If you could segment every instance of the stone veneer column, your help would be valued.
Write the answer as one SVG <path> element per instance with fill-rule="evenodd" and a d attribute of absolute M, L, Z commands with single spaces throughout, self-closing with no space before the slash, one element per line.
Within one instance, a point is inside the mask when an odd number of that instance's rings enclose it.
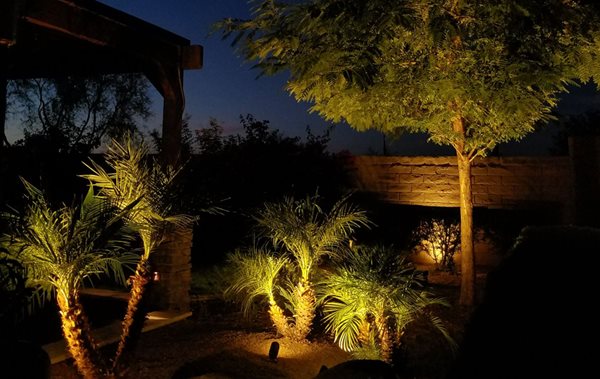
<path fill-rule="evenodd" d="M 191 266 L 192 229 L 187 230 L 168 232 L 167 238 L 152 255 L 151 263 L 152 271 L 158 272 L 158 280 L 153 283 L 151 294 L 152 309 L 178 311 L 184 312 L 190 310 Z"/>

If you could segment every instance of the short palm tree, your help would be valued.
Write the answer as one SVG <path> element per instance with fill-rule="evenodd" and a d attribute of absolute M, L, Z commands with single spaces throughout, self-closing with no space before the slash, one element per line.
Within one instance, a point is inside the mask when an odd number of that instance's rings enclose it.
<path fill-rule="evenodd" d="M 359 358 L 379 359 L 390 362 L 393 347 L 401 344 L 401 338 L 407 326 L 419 316 L 426 316 L 443 335 L 452 341 L 439 319 L 426 311 L 428 307 L 434 305 L 447 305 L 443 300 L 424 290 L 414 276 L 414 267 L 392 249 L 381 247 L 359 247 L 353 249 L 325 278 L 321 284 L 324 319 L 328 330 L 342 349 L 351 352 Z"/>
<path fill-rule="evenodd" d="M 27 285 L 36 288 L 46 299 L 55 295 L 60 312 L 63 333 L 69 350 L 80 373 L 86 378 L 99 378 L 105 374 L 105 365 L 90 334 L 90 328 L 79 298 L 79 291 L 84 281 L 96 275 L 110 274 L 124 284 L 123 264 L 135 265 L 138 256 L 123 252 L 132 241 L 126 230 L 120 213 L 116 213 L 114 208 L 107 203 L 96 198 L 90 190 L 81 205 L 77 207 L 64 206 L 57 210 L 53 210 L 41 191 L 24 181 L 27 200 L 25 212 L 21 215 L 15 213 L 8 216 L 14 232 L 5 238 L 5 242 L 11 255 L 23 265 L 26 271 Z"/>
<path fill-rule="evenodd" d="M 325 256 L 337 256 L 342 246 L 346 246 L 349 239 L 357 228 L 370 225 L 365 212 L 348 203 L 348 197 L 343 198 L 334 204 L 328 213 L 317 204 L 318 196 L 310 196 L 302 200 L 295 200 L 291 198 L 285 198 L 282 202 L 266 204 L 256 218 L 263 234 L 271 239 L 275 245 L 284 248 L 297 269 L 299 278 L 290 293 L 293 298 L 293 321 L 288 330 L 288 337 L 297 340 L 304 340 L 311 330 L 316 308 L 316 295 L 312 281 L 315 270 L 320 260 Z"/>
<path fill-rule="evenodd" d="M 152 280 L 149 260 L 151 255 L 164 240 L 168 232 L 174 229 L 188 229 L 195 220 L 190 215 L 174 214 L 172 194 L 174 183 L 179 171 L 169 167 L 163 168 L 156 162 L 148 158 L 148 146 L 142 143 L 135 143 L 130 136 L 126 136 L 123 143 L 114 140 L 109 144 L 105 158 L 112 171 L 105 170 L 103 166 L 92 161 L 88 167 L 92 173 L 82 176 L 90 181 L 93 186 L 98 189 L 98 195 L 102 198 L 108 199 L 122 209 L 129 207 L 133 203 L 128 219 L 137 229 L 143 245 L 142 253 L 131 282 L 130 298 L 122 326 L 122 335 L 113 362 L 113 370 L 118 367 L 124 354 L 132 350 L 141 332 L 147 311 L 142 305 L 143 296 Z"/>
<path fill-rule="evenodd" d="M 276 294 L 281 288 L 277 281 L 283 268 L 290 262 L 286 257 L 277 256 L 272 252 L 254 246 L 247 252 L 238 250 L 229 256 L 228 263 L 232 269 L 230 273 L 231 281 L 229 286 L 225 291 L 224 296 L 241 299 L 243 313 L 247 315 L 257 301 L 267 300 L 269 309 L 269 315 L 274 326 L 279 334 L 284 335 L 289 334 L 287 318 L 284 314 L 283 310 L 277 303 Z"/>

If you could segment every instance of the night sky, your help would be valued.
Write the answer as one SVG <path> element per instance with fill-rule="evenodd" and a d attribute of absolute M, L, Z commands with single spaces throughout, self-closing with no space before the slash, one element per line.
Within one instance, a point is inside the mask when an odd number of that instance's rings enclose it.
<path fill-rule="evenodd" d="M 101 0 L 101 2 L 185 37 L 195 44 L 204 45 L 204 67 L 200 70 L 185 72 L 186 111 L 191 117 L 191 128 L 196 129 L 207 126 L 210 116 L 221 122 L 227 134 L 240 132 L 239 115 L 250 113 L 260 120 L 269 120 L 272 127 L 278 129 L 288 136 L 306 136 L 305 129 L 309 124 L 315 134 L 321 134 L 328 124 L 317 115 L 308 113 L 309 104 L 296 102 L 285 90 L 286 73 L 272 77 L 262 77 L 257 80 L 258 71 L 251 69 L 251 64 L 245 64 L 230 45 L 229 41 L 223 41 L 219 33 L 210 34 L 212 23 L 227 17 L 249 18 L 250 8 L 246 0 Z M 346 125 L 336 125 L 332 134 L 331 151 L 348 150 L 356 154 L 382 151 L 383 137 L 379 132 L 358 133 Z M 450 148 L 443 149 L 427 143 L 425 136 L 403 135 L 400 140 L 387 147 L 389 152 L 403 155 L 454 154 Z M 526 138 L 527 142 L 504 147 L 505 153 L 518 154 L 545 154 L 555 129 L 547 129 Z M 591 87 L 584 91 L 578 90 L 578 95 L 570 96 L 564 100 L 561 106 L 562 113 L 575 113 L 600 105 L 600 99 Z M 162 110 L 161 96 L 152 89 L 154 102 L 153 117 L 147 120 L 144 125 L 148 130 L 159 128 Z M 8 122 L 14 126 L 8 130 L 8 138 L 13 141 L 16 137 L 13 119 Z"/>
<path fill-rule="evenodd" d="M 278 129 L 288 136 L 306 136 L 305 127 L 310 124 L 314 134 L 322 134 L 328 124 L 317 115 L 308 113 L 309 104 L 297 103 L 285 90 L 286 74 L 256 79 L 260 71 L 251 69 L 252 64 L 245 64 L 232 47 L 229 40 L 222 40 L 219 32 L 211 33 L 211 27 L 214 22 L 227 17 L 249 18 L 251 9 L 246 0 L 179 0 L 175 1 L 155 0 L 101 0 L 101 2 L 185 37 L 195 44 L 204 45 L 204 67 L 197 71 L 186 71 L 184 80 L 186 97 L 186 112 L 192 116 L 191 125 L 194 130 L 208 125 L 209 118 L 213 117 L 222 122 L 226 133 L 237 133 L 242 132 L 238 119 L 241 114 L 251 113 L 258 119 L 270 121 L 272 127 Z M 381 151 L 382 137 L 379 133 L 357 133 L 345 125 L 337 125 L 333 132 L 330 147 L 332 151 L 347 149 L 357 153 L 366 153 L 370 148 Z M 147 121 L 149 129 L 155 128 L 160 122 L 161 107 L 159 94 L 156 94 L 155 115 L 160 116 Z"/>

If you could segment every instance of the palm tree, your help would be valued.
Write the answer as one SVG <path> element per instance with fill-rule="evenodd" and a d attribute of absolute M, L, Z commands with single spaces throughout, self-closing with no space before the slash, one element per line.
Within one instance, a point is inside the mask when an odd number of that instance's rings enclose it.
<path fill-rule="evenodd" d="M 320 287 L 323 291 L 320 300 L 325 303 L 323 308 L 327 330 L 333 334 L 335 340 L 343 350 L 350 351 L 359 358 L 379 359 L 390 362 L 393 347 L 401 344 L 401 338 L 407 326 L 419 316 L 426 316 L 439 331 L 453 344 L 441 322 L 437 317 L 427 312 L 427 307 L 434 305 L 448 305 L 443 300 L 424 290 L 414 276 L 414 267 L 392 249 L 381 247 L 359 247 L 351 250 L 350 254 L 326 276 Z"/>
<path fill-rule="evenodd" d="M 101 274 L 112 274 L 119 282 L 125 282 L 122 265 L 134 265 L 138 256 L 122 252 L 132 242 L 122 221 L 122 213 L 115 213 L 115 208 L 105 202 L 95 198 L 91 189 L 80 206 L 76 207 L 63 206 L 57 210 L 53 210 L 41 191 L 24 180 L 27 200 L 26 210 L 22 216 L 15 213 L 8 215 L 14 230 L 11 236 L 5 236 L 5 242 L 11 255 L 23 265 L 26 271 L 27 285 L 37 289 L 44 298 L 49 298 L 55 295 L 60 312 L 62 329 L 68 348 L 80 373 L 86 378 L 98 378 L 105 374 L 105 365 L 90 334 L 90 326 L 79 299 L 79 291 L 85 280 Z"/>
<path fill-rule="evenodd" d="M 122 209 L 136 202 L 131 208 L 128 219 L 137 228 L 143 247 L 142 253 L 131 281 L 130 297 L 122 326 L 121 338 L 112 365 L 113 370 L 117 368 L 126 352 L 131 351 L 140 335 L 147 311 L 142 305 L 143 296 L 152 280 L 149 260 L 151 255 L 164 240 L 168 232 L 174 229 L 188 229 L 195 220 L 191 215 L 173 214 L 172 188 L 179 171 L 169 167 L 163 169 L 157 162 L 148 160 L 148 147 L 144 143 L 136 144 L 130 136 L 125 136 L 123 144 L 112 139 L 106 154 L 106 162 L 113 171 L 109 173 L 100 165 L 92 161 L 88 167 L 93 173 L 81 176 L 90 181 L 99 191 L 98 196 L 108 199 Z"/>
<path fill-rule="evenodd" d="M 317 203 L 317 196 L 310 196 L 302 200 L 295 200 L 291 198 L 285 198 L 281 203 L 267 203 L 256 218 L 264 235 L 270 238 L 276 246 L 282 246 L 289 254 L 299 273 L 299 278 L 294 288 L 290 291 L 294 308 L 293 324 L 288 327 L 288 337 L 299 341 L 304 340 L 310 331 L 315 314 L 316 302 L 316 296 L 312 281 L 312 277 L 319 262 L 324 256 L 337 256 L 340 247 L 344 246 L 352 234 L 358 227 L 370 225 L 365 212 L 348 203 L 346 197 L 335 203 L 329 212 L 324 211 Z"/>
<path fill-rule="evenodd" d="M 243 313 L 247 315 L 257 300 L 267 300 L 269 308 L 269 315 L 278 333 L 282 335 L 289 335 L 287 318 L 284 314 L 283 309 L 277 304 L 276 297 L 276 292 L 281 289 L 277 282 L 278 277 L 282 270 L 290 261 L 285 257 L 277 257 L 271 252 L 254 246 L 247 252 L 237 251 L 230 255 L 228 261 L 232 270 L 230 274 L 231 282 L 224 294 L 227 297 L 233 297 L 241 300 Z"/>

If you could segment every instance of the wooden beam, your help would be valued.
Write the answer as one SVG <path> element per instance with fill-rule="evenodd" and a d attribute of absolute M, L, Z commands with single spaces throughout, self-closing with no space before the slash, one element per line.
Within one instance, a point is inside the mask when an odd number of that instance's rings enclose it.
<path fill-rule="evenodd" d="M 0 0 L 0 45 L 11 46 L 15 43 L 16 37 L 18 18 L 18 14 L 22 0 Z"/>
<path fill-rule="evenodd" d="M 132 55 L 112 49 L 84 44 L 79 41 L 59 42 L 44 41 L 39 43 L 32 42 L 25 44 L 20 43 L 8 49 L 7 59 L 10 65 L 7 70 L 7 79 L 48 78 L 66 76 L 70 75 L 81 76 L 86 76 L 102 74 L 113 74 L 143 72 L 149 62 L 148 58 Z"/>
<path fill-rule="evenodd" d="M 184 70 L 195 69 L 201 69 L 203 65 L 203 47 L 200 45 L 193 45 L 189 46 L 184 46 L 182 49 L 182 67 Z"/>
<path fill-rule="evenodd" d="M 186 44 L 178 44 L 185 40 L 189 46 L 189 41 L 180 37 L 172 42 L 155 32 L 156 27 L 150 28 L 151 24 L 139 22 L 148 25 L 148 29 L 130 27 L 129 25 L 118 21 L 80 5 L 80 2 L 58 0 L 53 1 L 43 0 L 28 0 L 27 7 L 22 14 L 26 22 L 39 27 L 73 39 L 84 41 L 97 46 L 104 46 L 155 59 L 162 62 L 180 63 L 181 55 L 181 47 Z M 89 2 L 81 2 L 84 6 Z M 132 17 L 128 19 L 136 19 Z"/>

